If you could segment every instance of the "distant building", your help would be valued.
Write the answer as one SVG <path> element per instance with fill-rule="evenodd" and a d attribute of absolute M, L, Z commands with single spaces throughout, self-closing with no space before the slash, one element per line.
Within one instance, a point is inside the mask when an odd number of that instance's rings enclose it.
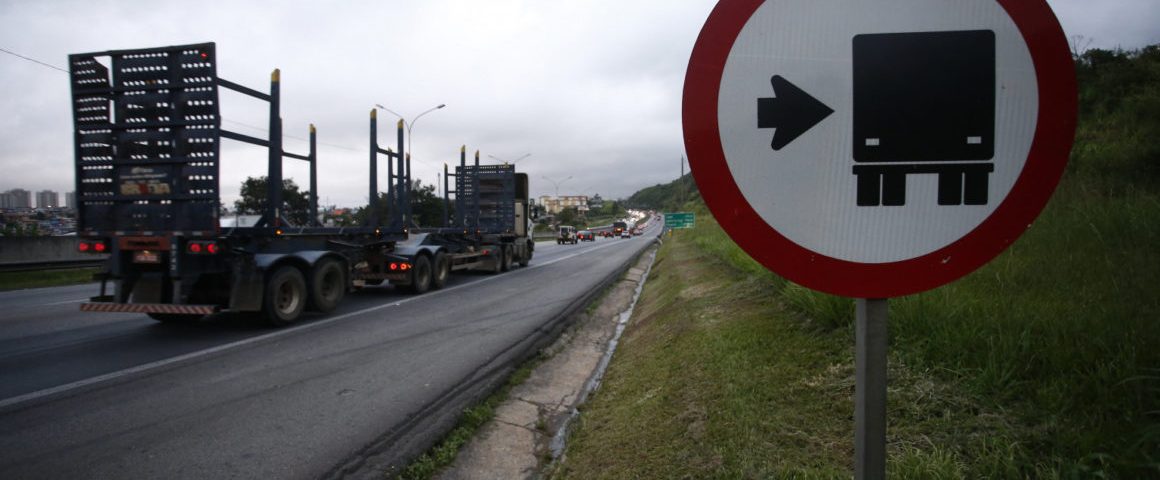
<path fill-rule="evenodd" d="M 76 191 L 72 192 L 67 192 L 65 196 L 65 205 L 68 209 L 75 210 L 77 206 L 76 201 Z"/>
<path fill-rule="evenodd" d="M 553 197 L 544 195 L 540 197 L 540 204 L 544 207 L 548 214 L 554 215 L 557 214 L 566 208 L 574 207 L 580 212 L 587 212 L 589 209 L 588 197 L 585 195 L 567 196 Z"/>
<path fill-rule="evenodd" d="M 0 194 L 0 208 L 9 209 L 32 209 L 31 192 L 23 189 L 14 189 Z"/>
<path fill-rule="evenodd" d="M 62 206 L 60 202 L 59 193 L 51 190 L 44 190 L 37 193 L 37 208 L 45 209 L 50 208 L 58 208 Z"/>

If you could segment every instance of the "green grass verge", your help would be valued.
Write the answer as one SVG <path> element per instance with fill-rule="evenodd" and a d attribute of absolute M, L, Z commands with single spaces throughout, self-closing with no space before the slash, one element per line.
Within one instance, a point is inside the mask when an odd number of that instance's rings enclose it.
<path fill-rule="evenodd" d="M 70 269 L 15 272 L 0 272 L 0 291 L 69 285 L 88 283 L 93 281 L 92 276 L 100 270 L 96 268 L 81 268 L 79 269 Z"/>
<path fill-rule="evenodd" d="M 1012 248 L 973 274 L 942 288 L 891 301 L 890 473 L 899 478 L 1160 478 L 1160 324 L 1156 320 L 1160 301 L 1160 196 L 1140 188 L 1102 189 L 1067 175 L 1046 211 Z M 587 409 L 559 477 L 634 478 L 832 478 L 850 475 L 853 399 L 833 388 L 852 386 L 854 301 L 804 289 L 770 273 L 737 248 L 702 205 L 691 205 L 697 213 L 697 228 L 667 236 L 632 328 L 611 366 L 608 379 Z"/>
<path fill-rule="evenodd" d="M 784 305 L 776 283 L 765 272 L 741 270 L 699 247 L 699 235 L 678 231 L 661 249 L 634 316 L 601 387 L 584 408 L 563 463 L 554 472 L 557 478 L 848 478 L 853 472 L 853 338 L 847 329 L 824 328 Z M 1018 439 L 1001 409 L 989 409 L 955 382 L 938 381 L 928 372 L 913 370 L 895 355 L 891 365 L 891 404 L 890 473 L 903 478 L 972 478 L 982 471 L 977 464 L 1004 465 Z"/>
<path fill-rule="evenodd" d="M 488 422 L 494 418 L 495 408 L 507 398 L 512 388 L 524 382 L 541 360 L 538 357 L 527 362 L 514 372 L 503 386 L 480 403 L 465 409 L 454 429 L 450 432 L 433 447 L 406 467 L 396 478 L 404 480 L 424 480 L 432 478 L 438 472 L 452 463 L 461 448 Z"/>

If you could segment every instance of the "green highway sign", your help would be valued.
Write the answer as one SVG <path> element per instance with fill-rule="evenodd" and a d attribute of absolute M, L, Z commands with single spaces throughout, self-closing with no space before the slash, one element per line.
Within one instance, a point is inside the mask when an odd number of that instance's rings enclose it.
<path fill-rule="evenodd" d="M 693 228 L 695 221 L 695 214 L 692 212 L 676 212 L 672 213 L 665 213 L 665 226 L 672 229 Z"/>

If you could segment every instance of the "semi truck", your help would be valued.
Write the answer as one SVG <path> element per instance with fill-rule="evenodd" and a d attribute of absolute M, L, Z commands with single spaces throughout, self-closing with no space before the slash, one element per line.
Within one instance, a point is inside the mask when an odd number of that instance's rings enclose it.
<path fill-rule="evenodd" d="M 424 228 L 414 224 L 409 202 L 410 166 L 403 149 L 403 121 L 397 123 L 394 150 L 378 146 L 376 111 L 371 111 L 368 216 L 360 226 L 324 227 L 318 222 L 316 128 L 309 126 L 309 153 L 297 154 L 283 150 L 279 70 L 273 70 L 268 93 L 252 89 L 218 77 L 215 43 L 77 54 L 69 56 L 73 119 L 79 250 L 110 255 L 105 266 L 95 277 L 100 283 L 100 293 L 79 307 L 85 312 L 141 312 L 161 322 L 187 322 L 221 312 L 257 313 L 276 326 L 292 325 L 304 311 L 328 312 L 336 308 L 350 290 L 385 282 L 417 293 L 442 287 L 453 270 L 486 269 L 497 273 L 530 262 L 534 245 L 527 236 L 527 176 L 511 169 L 486 166 L 462 164 L 457 173 L 456 222 L 445 216 L 442 227 Z M 220 181 L 222 140 L 245 142 L 267 148 L 267 193 L 262 214 L 251 226 L 223 226 Z M 268 138 L 258 138 L 222 129 L 219 92 L 222 87 L 269 104 Z M 310 216 L 305 226 L 289 222 L 282 206 L 282 163 L 285 158 L 307 161 L 310 167 Z M 386 156 L 387 192 L 380 193 L 377 181 L 380 156 Z M 380 212 L 380 197 L 385 197 L 385 211 Z"/>
<path fill-rule="evenodd" d="M 612 225 L 612 232 L 615 237 L 619 237 L 623 232 L 627 230 L 627 223 L 623 221 L 615 221 Z"/>

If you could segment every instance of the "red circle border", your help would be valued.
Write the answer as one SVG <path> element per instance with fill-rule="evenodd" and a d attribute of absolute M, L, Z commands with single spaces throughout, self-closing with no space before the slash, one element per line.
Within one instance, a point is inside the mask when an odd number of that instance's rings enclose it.
<path fill-rule="evenodd" d="M 1063 31 L 1045 0 L 997 0 L 1014 21 L 1028 47 L 1036 71 L 1039 96 L 1037 123 L 1026 163 L 1010 193 L 986 220 L 955 242 L 926 255 L 890 263 L 858 263 L 834 258 L 806 249 L 783 236 L 762 219 L 743 196 L 730 173 L 721 143 L 717 118 L 718 95 L 726 61 L 739 32 L 765 0 L 722 0 L 712 11 L 698 37 L 689 61 L 683 93 L 682 118 L 686 151 L 694 178 L 707 205 L 721 226 L 742 249 L 767 268 L 800 285 L 836 295 L 861 298 L 888 298 L 923 292 L 958 279 L 993 259 L 1027 230 L 1049 200 L 1063 174 L 1076 133 L 1077 91 L 1073 59 Z"/>

